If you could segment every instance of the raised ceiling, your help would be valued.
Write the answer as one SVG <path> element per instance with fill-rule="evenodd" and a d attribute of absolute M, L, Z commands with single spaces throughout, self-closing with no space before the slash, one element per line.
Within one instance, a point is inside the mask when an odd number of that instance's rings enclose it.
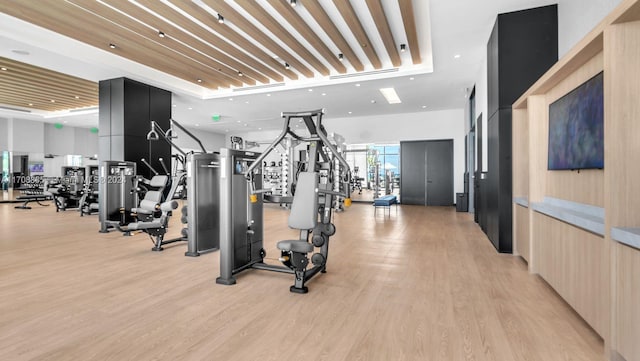
<path fill-rule="evenodd" d="M 333 76 L 420 65 L 423 61 L 412 0 L 368 0 L 351 2 L 347 0 L 297 0 L 294 7 L 290 0 L 175 0 L 169 1 L 147 0 L 126 1 L 120 0 L 57 0 L 35 1 L 9 0 L 0 2 L 0 11 L 12 16 L 99 48 L 213 91 L 252 87 L 271 86 L 290 81 L 322 79 Z M 401 57 L 401 44 L 409 55 Z"/>
<path fill-rule="evenodd" d="M 0 57 L 0 106 L 18 110 L 33 109 L 50 112 L 91 107 L 98 105 L 98 84 L 94 82 L 47 69 Z"/>

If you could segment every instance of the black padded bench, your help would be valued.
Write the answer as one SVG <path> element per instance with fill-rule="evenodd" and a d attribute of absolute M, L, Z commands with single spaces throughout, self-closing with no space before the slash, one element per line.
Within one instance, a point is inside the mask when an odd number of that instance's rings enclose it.
<path fill-rule="evenodd" d="M 40 203 L 44 201 L 49 201 L 53 199 L 54 198 L 50 195 L 40 194 L 34 194 L 30 195 L 23 195 L 16 197 L 16 200 L 23 201 L 25 202 L 23 204 L 19 206 L 15 206 L 14 208 L 19 209 L 31 209 L 31 207 L 27 205 L 29 204 L 27 203 L 33 202 L 37 202 L 39 205 L 44 206 L 50 206 L 47 204 Z"/>

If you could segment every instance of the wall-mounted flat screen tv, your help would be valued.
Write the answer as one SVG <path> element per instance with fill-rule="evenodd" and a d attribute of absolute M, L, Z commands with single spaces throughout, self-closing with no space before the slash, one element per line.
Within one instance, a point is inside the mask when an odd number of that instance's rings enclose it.
<path fill-rule="evenodd" d="M 548 170 L 604 169 L 604 107 L 603 84 L 603 73 L 601 72 L 553 103 L 549 107 L 549 133 L 548 156 Z"/>

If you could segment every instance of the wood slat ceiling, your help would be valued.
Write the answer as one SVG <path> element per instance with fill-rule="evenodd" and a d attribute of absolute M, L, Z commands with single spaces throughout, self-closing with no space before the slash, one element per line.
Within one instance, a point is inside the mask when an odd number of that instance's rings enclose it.
<path fill-rule="evenodd" d="M 0 2 L 0 11 L 7 14 L 118 55 L 212 90 L 275 83 L 296 79 L 321 77 L 383 68 L 385 58 L 390 60 L 389 66 L 400 67 L 403 61 L 399 53 L 400 42 L 406 42 L 411 56 L 409 63 L 420 64 L 421 58 L 412 0 L 384 0 L 398 2 L 384 8 L 381 0 L 297 0 L 297 6 L 291 6 L 290 0 L 169 0 L 165 1 L 151 0 L 41 0 L 37 1 L 5 0 Z M 9 101 L 11 94 L 19 94 L 22 78 L 9 78 L 3 73 L 2 102 Z M 72 91 L 87 88 L 95 89 L 95 83 L 82 87 L 59 88 L 57 95 L 76 100 Z M 43 104 L 43 109 L 59 109 L 63 102 L 61 97 L 59 103 Z M 401 16 L 389 16 L 384 9 L 399 8 Z M 34 87 L 50 91 L 55 85 L 30 84 Z M 363 24 L 372 19 L 376 29 L 367 31 Z M 402 24 L 390 24 L 391 19 L 402 18 Z M 376 52 L 372 39 L 382 44 Z M 398 28 L 404 31 L 399 42 Z M 218 21 L 219 16 L 224 17 L 224 24 Z M 354 3 L 360 1 L 360 6 L 354 8 Z M 98 95 L 94 92 L 91 99 L 95 100 Z M 64 84 L 75 84 L 70 79 Z M 72 102 L 67 106 L 75 106 L 77 102 Z M 82 100 L 88 94 L 80 94 Z M 392 29 L 396 29 L 395 39 Z M 24 90 L 32 90 L 25 85 Z"/>
<path fill-rule="evenodd" d="M 98 84 L 94 82 L 8 59 L 0 57 L 0 104 L 21 109 L 35 109 L 45 111 L 57 111 L 98 106 Z"/>

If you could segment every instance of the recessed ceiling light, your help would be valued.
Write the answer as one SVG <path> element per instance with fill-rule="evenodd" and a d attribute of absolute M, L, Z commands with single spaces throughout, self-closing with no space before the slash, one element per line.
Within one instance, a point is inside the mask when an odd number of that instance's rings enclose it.
<path fill-rule="evenodd" d="M 197 79 L 198 84 L 199 83 L 202 83 L 202 79 Z"/>
<path fill-rule="evenodd" d="M 397 104 L 401 103 L 401 101 L 399 97 L 394 88 L 383 88 L 379 89 L 382 94 L 388 102 L 390 104 Z"/>
<path fill-rule="evenodd" d="M 33 103 L 30 103 L 27 105 L 32 106 L 33 106 Z"/>
<path fill-rule="evenodd" d="M 75 99 L 80 99 L 80 97 L 79 96 L 75 96 Z"/>
<path fill-rule="evenodd" d="M 267 97 L 270 97 L 272 95 L 270 94 L 266 94 Z"/>
<path fill-rule="evenodd" d="M 360 87 L 362 85 L 358 83 L 354 85 L 357 87 Z"/>
<path fill-rule="evenodd" d="M 237 123 L 241 123 L 240 119 L 239 121 L 238 119 Z"/>
<path fill-rule="evenodd" d="M 414 77 L 410 77 L 409 80 L 411 80 L 411 81 L 415 79 Z"/>
<path fill-rule="evenodd" d="M 262 130 L 261 126 L 260 128 L 259 126 L 258 130 Z"/>
<path fill-rule="evenodd" d="M 309 92 L 312 92 L 314 90 L 312 89 L 308 89 Z"/>
<path fill-rule="evenodd" d="M 349 111 L 348 114 L 352 114 L 352 111 Z"/>
<path fill-rule="evenodd" d="M 245 123 L 244 126 L 247 127 L 248 125 L 249 124 Z"/>
<path fill-rule="evenodd" d="M 249 104 L 250 102 L 249 101 L 245 101 L 245 104 Z"/>
<path fill-rule="evenodd" d="M 165 38 L 166 36 L 164 32 L 160 31 L 159 30 L 158 35 L 160 38 Z"/>
<path fill-rule="evenodd" d="M 188 110 L 192 110 L 193 108 L 192 107 L 188 107 Z"/>
<path fill-rule="evenodd" d="M 5 67 L 1 67 L 0 70 L 5 71 L 9 70 Z"/>
<path fill-rule="evenodd" d="M 227 99 L 230 101 L 231 101 L 235 100 L 232 98 Z"/>
<path fill-rule="evenodd" d="M 116 45 L 112 43 L 110 43 L 109 46 L 111 49 L 115 49 L 116 47 Z"/>
<path fill-rule="evenodd" d="M 55 100 L 51 99 L 53 100 L 50 100 L 51 103 L 55 103 Z"/>
<path fill-rule="evenodd" d="M 424 109 L 428 107 L 426 105 L 422 105 L 423 110 Z"/>
<path fill-rule="evenodd" d="M 326 93 L 323 93 L 320 95 L 325 96 L 326 96 Z"/>
<path fill-rule="evenodd" d="M 455 60 L 456 59 L 458 59 L 462 56 L 459 54 L 458 54 L 454 55 Z"/>
<path fill-rule="evenodd" d="M 371 100 L 371 103 L 374 104 L 376 103 L 376 100 Z"/>
<path fill-rule="evenodd" d="M 195 126 L 198 127 L 199 127 L 199 124 L 196 123 Z"/>

